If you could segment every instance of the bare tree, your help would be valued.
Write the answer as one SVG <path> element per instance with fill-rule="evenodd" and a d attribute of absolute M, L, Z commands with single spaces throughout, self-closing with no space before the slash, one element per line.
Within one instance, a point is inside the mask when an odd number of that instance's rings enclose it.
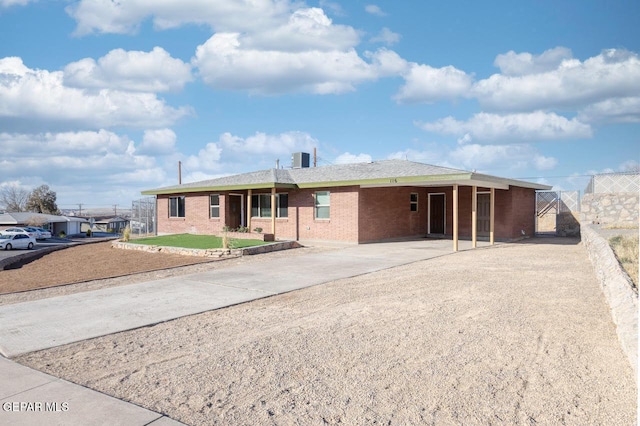
<path fill-rule="evenodd" d="M 26 210 L 32 212 L 52 214 L 59 214 L 60 212 L 56 203 L 56 193 L 50 189 L 48 185 L 42 185 L 39 187 L 34 189 L 29 196 L 26 206 Z"/>
<path fill-rule="evenodd" d="M 22 212 L 26 210 L 27 201 L 29 197 L 30 193 L 26 190 L 15 185 L 9 185 L 1 188 L 0 191 L 0 205 L 4 206 L 4 209 L 9 212 Z"/>

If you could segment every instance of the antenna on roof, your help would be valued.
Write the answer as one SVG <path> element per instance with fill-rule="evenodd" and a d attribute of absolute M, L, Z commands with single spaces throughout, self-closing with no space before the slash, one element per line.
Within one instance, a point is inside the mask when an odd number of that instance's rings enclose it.
<path fill-rule="evenodd" d="M 314 168 L 317 167 L 317 152 L 316 147 L 314 147 L 313 154 L 313 166 Z"/>

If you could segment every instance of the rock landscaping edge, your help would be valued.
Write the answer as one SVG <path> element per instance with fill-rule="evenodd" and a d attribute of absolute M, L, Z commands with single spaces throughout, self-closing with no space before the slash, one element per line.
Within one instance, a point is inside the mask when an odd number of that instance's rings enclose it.
<path fill-rule="evenodd" d="M 590 259 L 594 267 L 601 288 L 606 298 L 611 310 L 612 319 L 616 325 L 617 334 L 623 350 L 627 356 L 634 372 L 634 376 L 637 382 L 638 366 L 638 294 L 634 291 L 630 279 L 621 266 L 607 240 L 598 234 L 596 230 L 590 225 L 584 223 L 581 227 L 581 239 L 587 250 Z"/>
<path fill-rule="evenodd" d="M 299 243 L 295 241 L 286 241 L 257 246 L 238 249 L 196 249 L 177 247 L 137 244 L 119 241 L 114 241 L 111 245 L 115 248 L 130 250 L 135 250 L 144 251 L 152 253 L 166 253 L 200 257 L 219 258 L 233 258 L 245 255 L 251 255 L 264 253 L 301 247 Z"/>

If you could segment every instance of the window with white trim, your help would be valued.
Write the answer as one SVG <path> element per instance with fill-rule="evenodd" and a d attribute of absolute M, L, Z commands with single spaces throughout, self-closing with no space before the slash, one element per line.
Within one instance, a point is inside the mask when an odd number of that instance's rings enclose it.
<path fill-rule="evenodd" d="M 330 191 L 317 191 L 315 194 L 315 219 L 330 219 Z"/>
<path fill-rule="evenodd" d="M 211 194 L 210 197 L 210 218 L 219 218 L 220 216 L 220 196 L 217 194 Z"/>
<path fill-rule="evenodd" d="M 413 212 L 417 212 L 418 210 L 418 193 L 411 193 L 410 196 L 410 211 Z"/>
<path fill-rule="evenodd" d="M 272 213 L 271 198 L 271 194 L 256 194 L 252 195 L 251 204 L 251 216 L 258 218 L 271 218 Z M 288 218 L 288 194 L 284 193 L 278 193 L 276 196 L 276 218 Z"/>
<path fill-rule="evenodd" d="M 185 196 L 179 196 L 175 197 L 169 197 L 169 217 L 181 218 L 185 218 Z"/>

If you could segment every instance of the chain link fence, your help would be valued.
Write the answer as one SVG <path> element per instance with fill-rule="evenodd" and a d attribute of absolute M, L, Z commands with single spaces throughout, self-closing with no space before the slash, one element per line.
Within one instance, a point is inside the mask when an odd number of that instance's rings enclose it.
<path fill-rule="evenodd" d="M 131 229 L 131 237 L 136 238 L 155 235 L 157 230 L 156 227 L 156 197 L 147 197 L 132 201 L 130 225 Z"/>

